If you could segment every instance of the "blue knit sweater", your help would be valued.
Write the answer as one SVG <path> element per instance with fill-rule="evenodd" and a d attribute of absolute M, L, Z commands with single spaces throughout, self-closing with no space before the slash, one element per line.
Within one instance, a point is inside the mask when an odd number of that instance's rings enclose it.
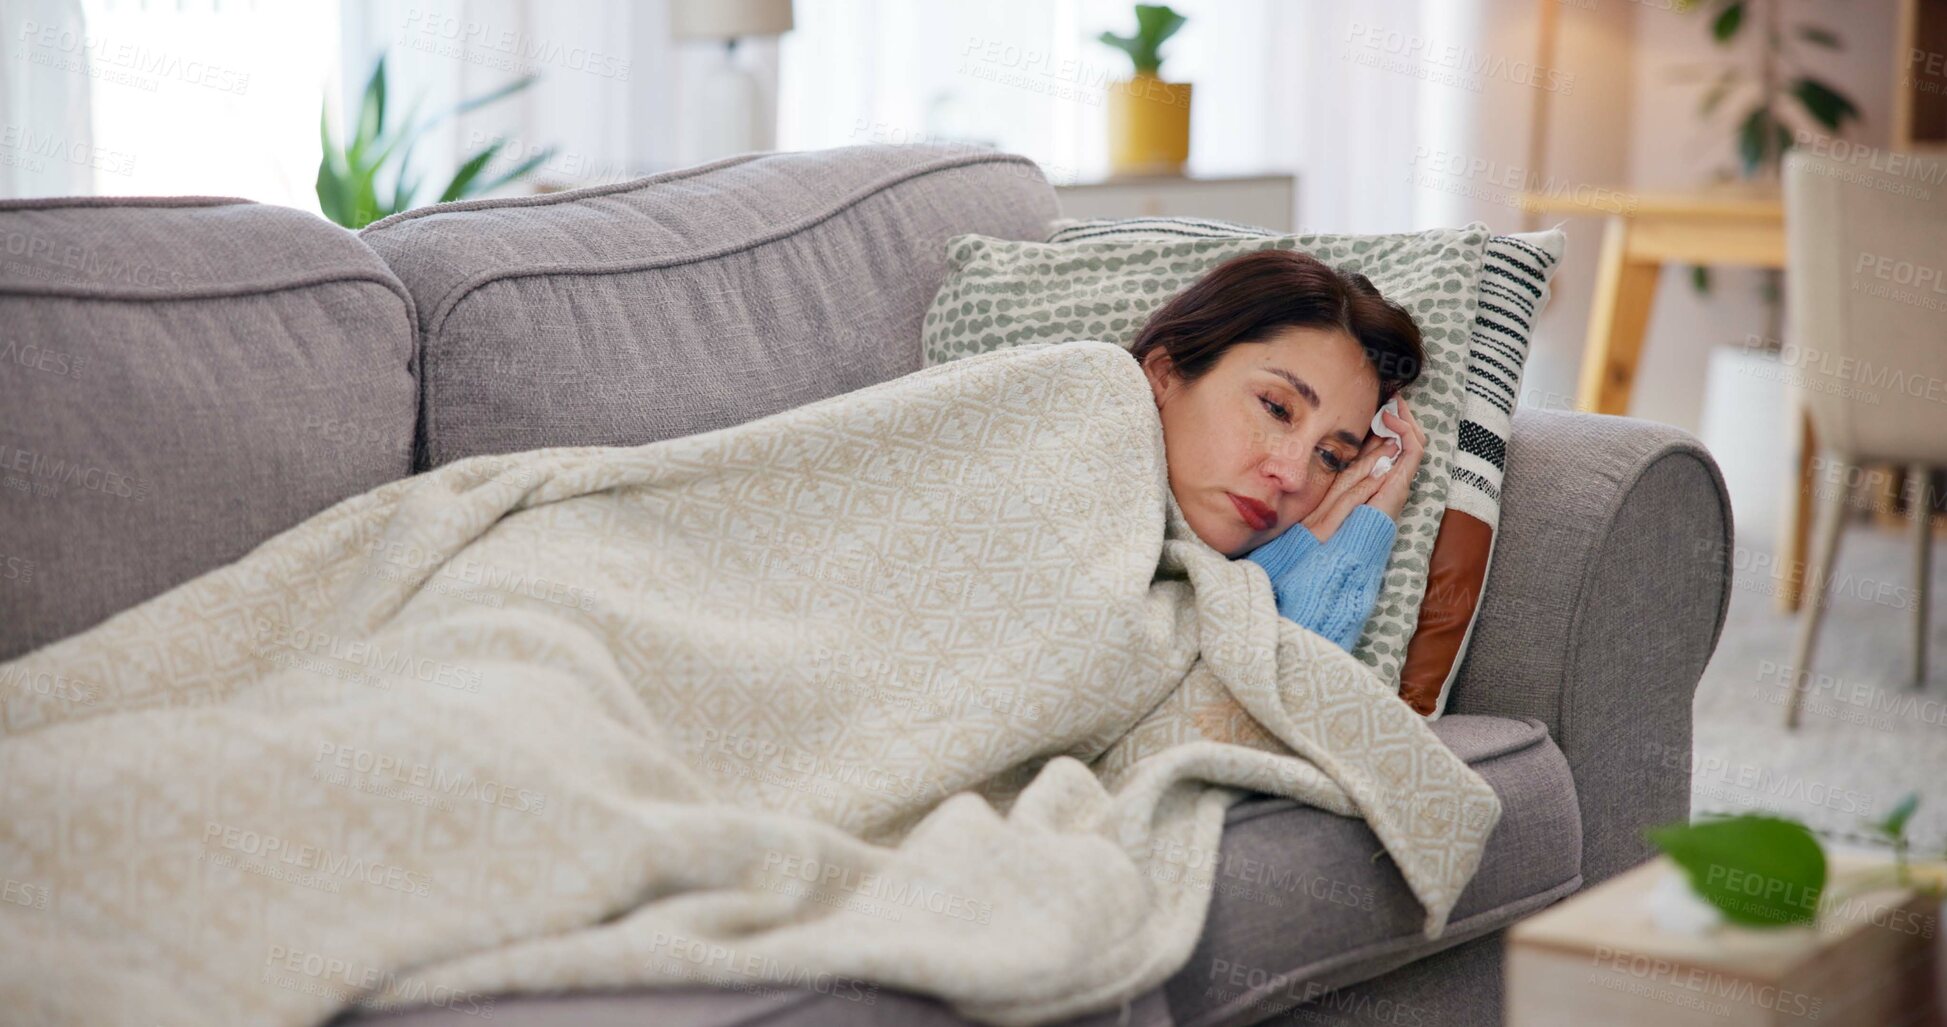
<path fill-rule="evenodd" d="M 1329 539 L 1322 542 L 1303 524 L 1294 524 L 1277 537 L 1241 557 L 1261 565 L 1269 577 L 1280 614 L 1351 651 L 1360 636 L 1382 583 L 1397 528 L 1392 519 L 1371 505 L 1360 504 L 1341 523 Z"/>

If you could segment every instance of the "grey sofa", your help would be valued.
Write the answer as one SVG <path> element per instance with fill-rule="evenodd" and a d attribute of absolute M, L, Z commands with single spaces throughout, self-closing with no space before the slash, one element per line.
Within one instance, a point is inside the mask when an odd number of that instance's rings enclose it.
<path fill-rule="evenodd" d="M 406 213 L 354 234 L 297 211 L 211 198 L 12 201 L 0 212 L 0 660 L 63 637 L 211 568 L 347 496 L 467 455 L 559 445 L 634 445 L 733 424 L 918 370 L 920 317 L 944 275 L 944 240 L 966 231 L 1033 240 L 1059 212 L 1054 192 L 1030 160 L 975 147 L 873 145 L 804 153 L 748 154 L 620 185 L 531 198 L 462 202 Z M 1523 409 L 1514 420 L 1498 555 L 1464 670 L 1437 733 L 1494 785 L 1506 811 L 1443 939 L 1424 942 L 1417 905 L 1364 823 L 1262 796 L 1231 809 L 1211 909 L 1196 953 L 1163 987 L 1085 1022 L 1212 1026 L 1298 1018 L 1310 1023 L 1486 1024 L 1500 1021 L 1501 930 L 1515 919 L 1645 859 L 1644 826 L 1687 816 L 1692 693 L 1723 623 L 1729 593 L 1730 513 L 1719 471 L 1694 438 L 1648 421 Z M 497 998 L 492 1017 L 502 1023 L 719 1025 L 962 1022 L 936 1000 L 885 993 L 871 1006 L 817 991 L 753 993 L 699 989 Z M 468 1023 L 464 1010 L 429 1007 L 345 1019 L 368 1027 Z M 158 674 L 198 654 L 157 651 Z"/>

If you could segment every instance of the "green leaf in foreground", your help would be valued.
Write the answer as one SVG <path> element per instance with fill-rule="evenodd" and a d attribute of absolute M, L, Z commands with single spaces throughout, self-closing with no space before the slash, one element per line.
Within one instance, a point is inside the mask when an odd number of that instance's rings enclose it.
<path fill-rule="evenodd" d="M 1813 923 L 1827 876 L 1826 858 L 1816 839 L 1805 826 L 1792 820 L 1758 815 L 1744 815 L 1649 830 L 1649 839 L 1683 868 L 1696 892 L 1734 923 L 1762 927 Z"/>

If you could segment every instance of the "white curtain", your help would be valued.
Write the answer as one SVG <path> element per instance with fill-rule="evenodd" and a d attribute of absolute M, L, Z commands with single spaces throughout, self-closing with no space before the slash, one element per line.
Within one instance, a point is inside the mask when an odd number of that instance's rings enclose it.
<path fill-rule="evenodd" d="M 1539 169 L 1525 167 L 1534 106 L 1550 86 L 1573 85 L 1572 74 L 1536 66 L 1538 4 L 1529 0 L 1370 0 L 1354 5 L 1308 0 L 1280 9 L 1286 19 L 1272 27 L 1292 56 L 1291 67 L 1275 73 L 1279 89 L 1293 97 L 1292 110 L 1282 113 L 1278 129 L 1290 128 L 1291 163 L 1300 169 L 1302 225 L 1324 231 L 1383 232 L 1461 225 L 1478 219 L 1503 232 L 1521 229 L 1518 198 L 1523 183 L 1539 177 Z"/>
<path fill-rule="evenodd" d="M 1422 91 L 1416 77 L 1364 64 L 1376 33 L 1413 33 L 1420 27 L 1422 0 L 1369 0 L 1359 5 L 1308 1 L 1281 7 L 1279 20 L 1269 27 L 1283 60 L 1270 77 L 1282 101 L 1274 119 L 1261 128 L 1279 141 L 1282 159 L 1299 172 L 1299 226 L 1305 230 L 1341 232 L 1388 232 L 1415 227 L 1414 195 L 1405 174 L 1420 138 Z"/>
<path fill-rule="evenodd" d="M 90 80 L 86 51 L 63 52 L 60 40 L 81 38 L 84 21 L 78 0 L 0 0 L 0 119 L 0 198 L 92 194 L 94 190 L 95 151 L 90 113 Z"/>
<path fill-rule="evenodd" d="M 6 34 L 0 54 L 8 136 L 17 146 L 0 153 L 8 194 L 231 195 L 316 209 L 311 193 L 318 157 L 317 102 L 337 45 L 335 10 L 330 3 L 271 0 L 174 0 L 168 4 L 123 0 L 4 0 L 0 13 Z"/>
<path fill-rule="evenodd" d="M 231 195 L 314 210 L 321 100 L 340 139 L 379 54 L 388 53 L 390 120 L 396 124 L 416 100 L 423 118 L 527 74 L 538 76 L 535 86 L 510 98 L 442 122 L 413 153 L 423 202 L 432 202 L 460 162 L 498 137 L 505 140 L 489 176 L 551 146 L 556 150 L 533 181 L 560 188 L 620 180 L 676 165 L 683 70 L 714 56 L 705 45 L 675 47 L 668 38 L 666 0 L 572 0 L 544 3 L 523 0 L 222 0 L 0 0 L 0 114 L 0 195 L 191 193 Z M 763 76 L 765 44 L 742 47 Z"/>
<path fill-rule="evenodd" d="M 421 202 L 432 202 L 460 162 L 498 139 L 505 141 L 499 155 L 486 167 L 489 178 L 553 146 L 555 153 L 535 172 L 532 182 L 557 189 L 624 180 L 672 163 L 678 68 L 668 34 L 666 0 L 632 3 L 613 0 L 538 3 L 531 0 L 419 0 L 409 5 L 379 0 L 341 0 L 345 32 L 337 103 L 354 112 L 378 54 L 387 53 L 389 92 L 399 111 L 418 98 L 422 118 L 485 94 L 528 74 L 536 84 L 510 97 L 444 121 L 424 138 L 414 155 L 414 168 L 425 184 Z"/>
<path fill-rule="evenodd" d="M 1163 48 L 1165 79 L 1194 82 L 1191 174 L 1292 172 L 1299 176 L 1298 224 L 1307 230 L 1356 232 L 1399 231 L 1482 218 L 1498 228 L 1514 228 L 1520 217 L 1509 190 L 1481 190 L 1461 181 L 1413 179 L 1416 161 L 1458 152 L 1506 167 L 1520 162 L 1535 91 L 1506 73 L 1455 76 L 1450 65 L 1500 67 L 1533 60 L 1535 4 L 1527 0 L 1371 0 L 1355 5 L 1316 0 L 1182 0 L 1171 5 L 1189 20 Z M 1104 29 L 1127 35 L 1135 24 L 1124 0 L 997 0 L 917 4 L 901 0 L 795 0 L 797 29 L 782 40 L 780 148 L 805 149 L 873 141 L 972 139 L 1033 157 L 1056 183 L 1097 178 L 1108 173 L 1104 86 L 1130 74 L 1128 57 L 1095 39 Z"/>
<path fill-rule="evenodd" d="M 373 0 L 0 0 L 6 35 L 0 96 L 11 119 L 0 141 L 0 181 L 8 195 L 63 193 L 225 193 L 314 209 L 319 97 L 341 134 L 379 53 L 387 53 L 394 121 L 417 99 L 427 115 L 534 73 L 533 88 L 443 123 L 413 153 L 428 203 L 462 160 L 498 137 L 506 142 L 489 175 L 554 146 L 534 182 L 564 188 L 620 180 L 695 162 L 682 145 L 685 85 L 722 53 L 707 43 L 676 43 L 668 37 L 668 0 L 416 0 L 412 5 Z M 1378 232 L 1482 220 L 1514 227 L 1513 189 L 1464 173 L 1421 174 L 1432 160 L 1496 168 L 1500 182 L 1517 175 L 1536 90 L 1489 75 L 1456 84 L 1433 54 L 1519 61 L 1533 56 L 1533 4 L 1525 0 L 1179 0 L 1188 23 L 1164 48 L 1166 79 L 1195 82 L 1192 174 L 1288 171 L 1299 175 L 1298 225 L 1312 230 Z M 1057 183 L 1107 174 L 1106 88 L 1130 73 L 1128 58 L 1095 36 L 1134 29 L 1125 0 L 795 0 L 795 29 L 780 40 L 750 40 L 738 48 L 738 62 L 776 89 L 780 150 L 936 139 L 978 140 L 1035 158 Z M 158 74 L 122 67 L 71 70 L 62 64 L 133 49 L 180 72 Z M 61 26 L 41 45 L 25 25 Z M 45 159 L 29 143 L 82 158 Z"/>

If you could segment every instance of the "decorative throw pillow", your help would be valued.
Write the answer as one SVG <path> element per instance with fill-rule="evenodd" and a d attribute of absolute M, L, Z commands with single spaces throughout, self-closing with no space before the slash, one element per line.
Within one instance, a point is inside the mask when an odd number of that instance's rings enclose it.
<path fill-rule="evenodd" d="M 1429 568 L 1428 583 L 1402 674 L 1401 696 L 1419 712 L 1437 718 L 1443 711 L 1469 642 L 1490 567 L 1499 515 L 1506 449 L 1535 322 L 1548 300 L 1552 276 L 1564 253 L 1565 235 L 1559 228 L 1542 232 L 1492 237 L 1487 246 L 1474 325 L 1464 408 L 1446 509 Z"/>
<path fill-rule="evenodd" d="M 1492 236 L 1487 243 L 1471 337 L 1462 416 L 1451 471 L 1452 481 L 1428 568 L 1426 586 L 1401 673 L 1400 694 L 1415 709 L 1431 718 L 1442 714 L 1466 650 L 1491 563 L 1507 442 L 1535 320 L 1547 302 L 1552 276 L 1564 253 L 1565 234 L 1558 228 L 1540 232 Z M 1051 224 L 1050 242 L 1156 237 L 1265 238 L 1279 235 L 1269 230 L 1208 219 L 1180 218 L 1140 218 L 1115 220 L 1060 219 Z"/>
<path fill-rule="evenodd" d="M 1094 339 L 1129 347 L 1150 313 L 1213 267 L 1232 256 L 1263 249 L 1296 249 L 1368 276 L 1386 297 L 1408 309 L 1422 330 L 1428 360 L 1421 377 L 1405 393 L 1429 437 L 1428 450 L 1399 521 L 1384 584 L 1354 655 L 1386 680 L 1396 683 L 1419 610 L 1439 522 L 1446 508 L 1469 359 L 1469 340 L 1488 229 L 1477 223 L 1466 228 L 1387 235 L 1318 235 L 1107 238 L 1058 243 L 1002 240 L 978 235 L 954 236 L 947 241 L 948 274 L 922 322 L 922 349 L 927 366 L 1012 345 Z"/>

